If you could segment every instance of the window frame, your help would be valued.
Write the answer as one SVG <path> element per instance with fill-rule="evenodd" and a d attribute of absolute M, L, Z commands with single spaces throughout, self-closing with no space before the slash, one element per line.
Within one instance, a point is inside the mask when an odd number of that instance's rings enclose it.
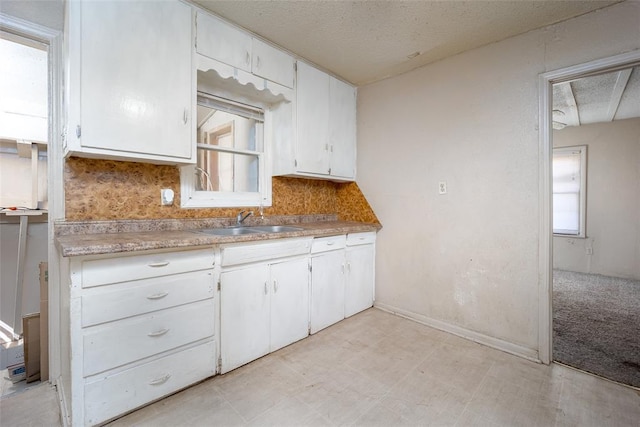
<path fill-rule="evenodd" d="M 586 238 L 586 219 L 587 197 L 587 145 L 578 145 L 574 146 L 552 147 L 552 159 L 551 168 L 553 171 L 553 160 L 556 154 L 573 152 L 578 151 L 580 155 L 580 177 L 579 204 L 579 208 L 578 219 L 579 223 L 577 233 L 570 233 L 569 230 L 562 230 L 556 231 L 553 226 L 553 221 L 555 213 L 553 206 L 553 198 L 554 194 L 553 187 L 553 173 L 552 175 L 551 198 L 552 208 L 551 229 L 554 237 L 581 238 Z M 561 231 L 568 231 L 566 232 L 559 232 Z"/>
<path fill-rule="evenodd" d="M 271 112 L 268 105 L 260 102 L 252 102 L 253 105 L 243 104 L 224 98 L 198 91 L 198 95 L 208 96 L 214 98 L 219 102 L 227 102 L 230 106 L 237 105 L 262 110 L 264 115 L 261 128 L 262 144 L 262 151 L 246 150 L 212 146 L 195 142 L 196 150 L 196 163 L 199 156 L 199 150 L 215 151 L 221 153 L 243 154 L 256 155 L 258 159 L 258 192 L 200 191 L 196 190 L 196 170 L 197 164 L 185 166 L 180 168 L 181 194 L 181 208 L 214 208 L 263 206 L 268 207 L 272 205 L 271 162 L 270 158 L 271 134 Z M 198 134 L 194 129 L 194 135 Z"/>

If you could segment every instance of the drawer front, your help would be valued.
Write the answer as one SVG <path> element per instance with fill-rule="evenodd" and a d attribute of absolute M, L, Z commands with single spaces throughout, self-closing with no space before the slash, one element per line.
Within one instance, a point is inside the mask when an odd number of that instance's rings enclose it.
<path fill-rule="evenodd" d="M 214 294 L 214 279 L 212 270 L 199 271 L 136 281 L 86 290 L 82 297 L 82 326 L 85 327 L 147 313 L 192 302 L 213 298 Z"/>
<path fill-rule="evenodd" d="M 155 253 L 98 259 L 90 259 L 82 261 L 82 287 L 87 288 L 102 285 L 162 276 L 212 268 L 214 261 L 214 251 L 211 247 L 206 249 Z"/>
<path fill-rule="evenodd" d="M 352 246 L 375 243 L 376 237 L 376 232 L 364 232 L 360 233 L 353 233 L 347 235 L 347 243 L 346 241 L 347 246 Z"/>
<path fill-rule="evenodd" d="M 311 245 L 312 238 L 297 239 L 289 239 L 274 241 L 266 243 L 261 243 L 226 246 L 222 247 L 222 257 L 221 266 L 227 266 L 236 265 L 299 255 L 309 254 Z"/>
<path fill-rule="evenodd" d="M 85 425 L 92 425 L 103 422 L 132 410 L 138 407 L 188 386 L 215 374 L 215 341 L 210 341 L 195 347 L 131 368 L 110 376 L 100 378 L 96 381 L 86 383 L 84 387 L 85 415 Z"/>
<path fill-rule="evenodd" d="M 123 320 L 93 327 L 84 330 L 83 339 L 84 356 L 83 363 L 85 377 L 120 366 L 209 337 L 213 336 L 215 323 L 213 299 L 210 299 Z"/>
<path fill-rule="evenodd" d="M 316 253 L 326 252 L 328 251 L 345 248 L 346 242 L 346 235 L 338 235 L 340 236 L 335 236 L 319 238 L 314 239 L 311 252 L 315 254 Z"/>

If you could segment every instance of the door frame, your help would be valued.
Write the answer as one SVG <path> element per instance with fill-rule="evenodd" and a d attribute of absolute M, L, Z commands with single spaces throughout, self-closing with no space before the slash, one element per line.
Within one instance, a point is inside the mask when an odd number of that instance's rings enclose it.
<path fill-rule="evenodd" d="M 63 119 L 64 115 L 63 92 L 63 35 L 62 31 L 49 28 L 23 19 L 0 13 L 0 29 L 7 32 L 48 45 L 48 135 L 47 158 L 48 199 L 48 260 L 49 336 L 49 381 L 54 385 L 60 374 L 60 305 L 59 290 L 60 286 L 59 261 L 54 239 L 54 224 L 56 220 L 64 219 L 63 158 Z"/>
<path fill-rule="evenodd" d="M 553 256 L 552 213 L 552 177 L 551 173 L 552 157 L 552 118 L 553 84 L 604 73 L 640 64 L 640 50 L 633 51 L 572 66 L 540 74 L 538 83 L 539 97 L 539 186 L 540 199 L 539 248 L 539 299 L 538 356 L 542 363 L 549 364 L 552 360 L 552 278 Z"/>

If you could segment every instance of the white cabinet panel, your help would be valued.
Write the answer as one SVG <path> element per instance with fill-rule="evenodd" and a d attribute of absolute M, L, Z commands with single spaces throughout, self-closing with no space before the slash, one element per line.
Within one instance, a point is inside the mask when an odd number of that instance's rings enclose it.
<path fill-rule="evenodd" d="M 222 364 L 221 373 L 225 373 L 268 353 L 270 344 L 270 304 L 268 275 L 269 271 L 267 264 L 259 264 L 237 270 L 221 272 L 221 290 L 220 294 L 221 314 L 221 358 Z"/>
<path fill-rule="evenodd" d="M 329 90 L 330 96 L 330 131 L 329 140 L 331 155 L 331 175 L 349 178 L 355 178 L 356 158 L 356 92 L 355 88 L 341 81 L 331 77 Z"/>
<path fill-rule="evenodd" d="M 311 333 L 314 333 L 343 319 L 344 319 L 345 308 L 344 301 L 345 290 L 344 286 L 345 256 L 344 250 L 336 250 L 312 256 L 311 289 L 311 311 L 310 315 L 311 325 Z"/>
<path fill-rule="evenodd" d="M 191 136 L 192 71 L 191 62 L 192 28 L 192 12 L 190 6 L 178 1 L 148 2 L 142 1 L 122 2 L 69 2 L 71 26 L 70 47 L 72 74 L 79 77 L 79 84 L 71 78 L 72 102 L 79 102 L 80 111 L 71 110 L 68 152 L 100 157 L 127 158 L 160 162 L 187 163 L 191 161 L 193 144 Z"/>
<path fill-rule="evenodd" d="M 245 71 L 251 72 L 252 36 L 215 17 L 205 13 L 197 12 L 197 39 L 196 44 L 198 53 Z"/>
<path fill-rule="evenodd" d="M 82 287 L 85 288 L 102 285 L 155 277 L 166 276 L 184 272 L 208 269 L 212 268 L 214 263 L 214 253 L 212 248 L 173 252 L 159 252 L 151 254 L 101 258 L 90 258 L 82 262 Z"/>
<path fill-rule="evenodd" d="M 356 89 L 349 85 L 299 60 L 297 66 L 295 122 L 296 126 L 295 151 L 285 144 L 277 152 L 277 158 L 274 164 L 274 174 L 279 175 L 314 177 L 339 181 L 355 181 L 356 165 Z"/>
<path fill-rule="evenodd" d="M 84 358 L 83 371 L 85 377 L 136 361 L 198 340 L 213 336 L 215 321 L 213 300 L 206 300 L 157 312 L 85 329 L 83 335 Z"/>
<path fill-rule="evenodd" d="M 308 335 L 309 309 L 309 262 L 306 258 L 271 265 L 271 283 L 272 287 L 271 302 L 271 336 L 270 351 L 275 351 L 294 342 L 304 338 Z"/>
<path fill-rule="evenodd" d="M 348 317 L 372 306 L 374 297 L 375 248 L 373 244 L 346 247 L 346 260 L 347 278 L 345 288 L 345 317 Z"/>
<path fill-rule="evenodd" d="M 296 151 L 297 171 L 315 174 L 328 175 L 330 164 L 328 135 L 329 129 L 329 76 L 321 71 L 302 62 L 298 62 L 297 69 L 297 124 Z"/>
<path fill-rule="evenodd" d="M 93 425 L 104 422 L 118 414 L 122 414 L 144 404 L 181 389 L 202 379 L 215 374 L 215 341 L 210 341 L 197 346 L 103 378 L 93 382 L 88 382 L 85 386 L 84 392 L 86 403 L 84 425 Z"/>
<path fill-rule="evenodd" d="M 257 39 L 253 39 L 253 44 L 252 49 L 253 53 L 252 58 L 252 73 L 256 75 L 293 89 L 294 81 L 294 59 L 290 55 L 263 42 Z"/>
<path fill-rule="evenodd" d="M 81 298 L 82 302 L 82 326 L 84 327 L 146 313 L 201 300 L 214 298 L 214 279 L 212 271 L 197 271 L 187 273 L 122 283 L 118 285 L 96 288 L 86 292 Z"/>

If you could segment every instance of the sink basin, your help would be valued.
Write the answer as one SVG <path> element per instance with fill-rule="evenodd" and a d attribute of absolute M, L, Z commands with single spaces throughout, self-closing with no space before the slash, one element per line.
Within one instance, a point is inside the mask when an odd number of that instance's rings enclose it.
<path fill-rule="evenodd" d="M 197 231 L 202 233 L 223 236 L 231 236 L 261 233 L 277 233 L 299 231 L 304 229 L 298 227 L 279 225 L 272 225 L 270 226 L 244 226 L 240 227 L 218 228 L 202 229 Z"/>
<path fill-rule="evenodd" d="M 229 228 L 220 228 L 202 229 L 197 231 L 202 233 L 209 234 L 224 236 L 232 236 L 239 235 L 260 233 L 261 231 L 246 227 L 233 227 Z"/>
<path fill-rule="evenodd" d="M 303 228 L 291 226 L 277 225 L 272 225 L 268 226 L 253 226 L 248 228 L 258 230 L 261 232 L 273 233 L 290 232 L 303 230 Z"/>

